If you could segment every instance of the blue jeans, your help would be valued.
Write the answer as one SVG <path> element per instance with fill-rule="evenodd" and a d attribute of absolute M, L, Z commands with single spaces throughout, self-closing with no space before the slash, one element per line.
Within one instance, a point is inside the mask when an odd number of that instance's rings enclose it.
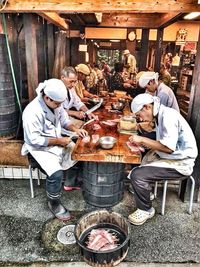
<path fill-rule="evenodd" d="M 62 185 L 63 177 L 63 170 L 58 170 L 60 171 L 57 171 L 50 176 L 47 176 L 46 181 L 46 189 L 47 197 L 51 199 L 59 199 L 61 196 Z"/>

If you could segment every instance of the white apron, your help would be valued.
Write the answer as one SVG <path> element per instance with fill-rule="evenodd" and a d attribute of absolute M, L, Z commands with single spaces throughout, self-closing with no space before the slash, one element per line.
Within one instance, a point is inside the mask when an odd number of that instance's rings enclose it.
<path fill-rule="evenodd" d="M 150 166 L 167 168 L 171 168 L 175 169 L 182 174 L 186 176 L 191 175 L 191 174 L 193 170 L 193 162 L 194 160 L 189 158 L 185 159 L 164 159 L 159 157 L 154 150 L 149 150 L 142 160 L 140 167 L 141 166 Z"/>
<path fill-rule="evenodd" d="M 31 154 L 37 161 L 42 168 L 47 174 L 49 176 L 50 176 L 54 173 L 59 170 L 66 170 L 68 169 L 77 163 L 77 161 L 72 160 L 71 157 L 75 144 L 75 143 L 71 142 L 65 147 L 54 146 L 44 147 L 39 149 L 33 148 L 33 147 L 26 144 L 23 145 L 22 150 L 22 155 L 26 155 L 29 151 Z"/>

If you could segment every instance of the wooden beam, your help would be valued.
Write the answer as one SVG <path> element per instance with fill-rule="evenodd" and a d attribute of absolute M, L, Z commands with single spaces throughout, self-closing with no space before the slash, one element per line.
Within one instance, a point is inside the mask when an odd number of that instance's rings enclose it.
<path fill-rule="evenodd" d="M 103 0 L 90 1 L 86 0 L 72 0 L 68 1 L 60 0 L 50 0 L 52 1 L 44 0 L 40 0 L 30 1 L 26 0 L 22 1 L 18 0 L 9 0 L 7 5 L 4 10 L 4 12 L 39 12 L 59 12 L 63 13 L 68 12 L 78 12 L 82 13 L 84 12 L 88 13 L 93 12 L 117 12 L 121 11 L 128 12 L 144 12 L 148 13 L 163 12 L 163 13 L 170 12 L 185 12 L 200 11 L 200 6 L 197 2 L 197 0 L 181 0 L 177 1 L 173 0 L 159 0 L 155 1 L 143 0 L 124 0 L 126 1 L 118 0 L 111 0 L 107 1 Z"/>
<path fill-rule="evenodd" d="M 178 20 L 182 15 L 182 13 L 175 13 L 177 12 L 173 13 L 175 12 L 172 13 L 162 14 L 161 18 L 160 16 L 160 21 L 157 23 L 159 24 L 158 27 L 161 28 L 165 28 L 167 27 Z"/>
<path fill-rule="evenodd" d="M 177 14 L 181 14 L 176 12 L 172 12 L 170 13 L 166 13 L 162 14 L 158 13 L 149 13 L 141 14 L 125 13 L 121 14 L 117 13 L 103 14 L 103 18 L 102 22 L 97 26 L 102 27 L 114 27 L 139 28 L 149 28 L 153 29 L 154 28 L 158 28 L 165 24 L 169 21 L 172 21 L 172 19 L 178 18 Z"/>
<path fill-rule="evenodd" d="M 43 13 L 39 13 L 40 16 L 44 18 L 49 22 L 54 24 L 64 30 L 68 30 L 69 29 L 69 25 L 66 23 L 64 19 L 60 17 L 57 13 L 53 12 L 45 12 Z"/>
<path fill-rule="evenodd" d="M 102 23 L 101 23 L 97 26 L 102 27 L 116 27 L 121 28 L 119 27 L 126 28 L 156 28 L 157 26 L 156 22 L 157 20 L 157 14 L 137 14 L 125 13 L 121 14 L 117 13 L 111 13 L 109 14 L 103 14 Z"/>

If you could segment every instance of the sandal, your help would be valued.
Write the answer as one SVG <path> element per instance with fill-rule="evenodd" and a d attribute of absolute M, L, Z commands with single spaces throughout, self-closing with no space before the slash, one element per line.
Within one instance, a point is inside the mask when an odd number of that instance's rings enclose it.
<path fill-rule="evenodd" d="M 146 211 L 138 209 L 133 213 L 128 216 L 128 219 L 131 224 L 137 225 L 141 225 L 149 219 L 153 217 L 155 214 L 155 209 L 153 207 L 148 211 Z"/>

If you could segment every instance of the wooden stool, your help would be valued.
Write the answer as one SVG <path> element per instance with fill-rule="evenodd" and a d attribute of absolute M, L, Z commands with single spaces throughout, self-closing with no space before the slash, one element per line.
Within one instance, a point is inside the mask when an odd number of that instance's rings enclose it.
<path fill-rule="evenodd" d="M 190 193 L 189 207 L 188 212 L 190 214 L 192 213 L 192 209 L 194 193 L 195 185 L 195 180 L 194 180 L 193 176 L 188 176 L 184 179 L 190 179 L 192 183 Z M 173 181 L 171 180 L 163 180 L 164 183 L 163 190 L 162 202 L 161 215 L 164 215 L 165 211 L 166 197 L 168 181 Z M 154 192 L 154 196 L 156 199 L 157 195 L 157 190 L 158 182 L 155 182 Z M 179 187 L 179 191 L 180 193 L 180 189 Z M 183 180 L 182 178 L 181 180 Z"/>

